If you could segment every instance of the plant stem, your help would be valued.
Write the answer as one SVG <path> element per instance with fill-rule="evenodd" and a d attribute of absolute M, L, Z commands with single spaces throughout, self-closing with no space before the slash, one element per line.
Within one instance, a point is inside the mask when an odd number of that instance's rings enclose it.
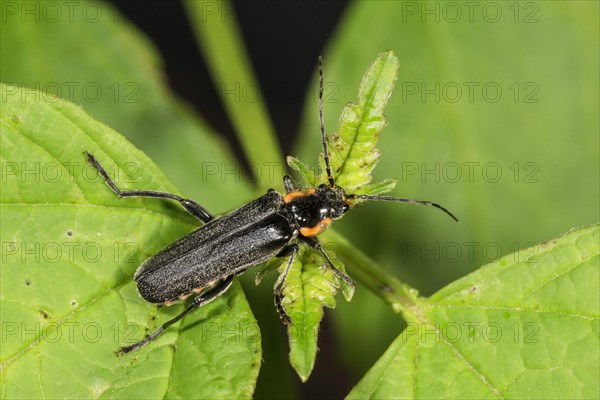
<path fill-rule="evenodd" d="M 260 97 L 248 99 L 243 95 L 252 87 L 253 91 L 260 90 L 233 14 L 223 14 L 222 9 L 234 11 L 232 4 L 226 0 L 218 3 L 206 1 L 187 1 L 183 3 L 187 9 L 187 13 L 195 32 L 196 40 L 205 56 L 214 81 L 225 108 L 234 126 L 235 132 L 248 160 L 258 164 L 260 175 L 254 177 L 259 179 L 259 190 L 263 191 L 283 181 L 282 155 L 264 103 Z M 220 12 L 213 13 L 215 7 L 219 8 Z"/>
<path fill-rule="evenodd" d="M 326 240 L 330 240 L 336 244 L 336 254 L 341 257 L 350 275 L 362 283 L 370 290 L 389 304 L 396 313 L 401 313 L 407 321 L 419 320 L 415 314 L 418 307 L 418 291 L 410 286 L 401 282 L 385 270 L 354 246 L 340 234 L 332 230 L 329 230 L 322 235 Z"/>

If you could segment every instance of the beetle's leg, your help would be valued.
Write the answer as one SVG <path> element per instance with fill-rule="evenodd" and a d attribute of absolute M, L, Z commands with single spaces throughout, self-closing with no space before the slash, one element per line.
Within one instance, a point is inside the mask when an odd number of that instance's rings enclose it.
<path fill-rule="evenodd" d="M 88 162 L 92 165 L 103 178 L 112 191 L 116 193 L 120 197 L 141 197 L 164 198 L 175 200 L 179 202 L 189 213 L 204 223 L 208 222 L 214 218 L 207 210 L 192 200 L 185 199 L 177 195 L 168 193 L 148 190 L 136 190 L 124 191 L 120 190 L 108 175 L 104 169 L 94 156 L 86 151 L 85 154 Z"/>
<path fill-rule="evenodd" d="M 282 274 L 278 278 L 274 289 L 274 293 L 275 305 L 278 313 L 281 319 L 285 325 L 289 325 L 291 323 L 291 319 L 284 309 L 282 305 L 283 296 L 282 295 L 283 284 L 295 259 L 299 249 L 297 244 L 293 244 L 286 248 L 283 253 L 285 254 L 291 251 L 291 254 L 287 264 Z"/>
<path fill-rule="evenodd" d="M 224 293 L 228 290 L 232 283 L 234 275 L 231 275 L 218 283 L 210 289 L 202 293 L 194 299 L 192 303 L 186 307 L 186 309 L 172 319 L 166 322 L 154 332 L 142 340 L 131 345 L 122 347 L 117 353 L 119 355 L 128 353 L 142 347 L 155 339 L 168 327 L 178 321 L 195 308 L 200 307 L 210 302 Z"/>
<path fill-rule="evenodd" d="M 355 287 L 354 281 L 346 274 L 342 272 L 337 268 L 336 268 L 334 264 L 328 255 L 322 247 L 317 238 L 313 236 L 309 237 L 299 236 L 299 238 L 309 245 L 314 249 L 319 250 L 326 260 L 332 270 L 337 277 L 343 280 L 350 286 L 353 288 Z"/>
<path fill-rule="evenodd" d="M 283 181 L 286 192 L 287 193 L 293 192 L 298 190 L 294 184 L 290 176 L 289 175 L 285 175 L 283 178 Z"/>

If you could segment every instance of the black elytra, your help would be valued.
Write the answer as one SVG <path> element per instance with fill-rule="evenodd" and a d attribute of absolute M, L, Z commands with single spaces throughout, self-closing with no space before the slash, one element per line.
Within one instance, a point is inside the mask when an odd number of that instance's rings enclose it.
<path fill-rule="evenodd" d="M 393 201 L 433 206 L 442 210 L 456 220 L 450 212 L 436 203 L 385 196 L 346 194 L 342 187 L 336 186 L 331 170 L 323 120 L 323 85 L 322 60 L 319 56 L 319 111 L 321 136 L 328 183 L 314 188 L 298 189 L 288 175 L 284 177 L 285 195 L 281 194 L 272 189 L 262 196 L 218 218 L 214 218 L 207 210 L 197 203 L 174 194 L 148 190 L 120 190 L 92 154 L 84 152 L 87 160 L 104 179 L 108 186 L 120 197 L 152 197 L 178 201 L 188 212 L 202 222 L 202 226 L 168 246 L 145 261 L 137 270 L 134 276 L 140 294 L 146 301 L 157 304 L 167 304 L 184 299 L 194 293 L 199 293 L 184 310 L 141 341 L 121 348 L 117 353 L 122 354 L 138 349 L 158 337 L 164 330 L 194 309 L 208 303 L 224 293 L 231 285 L 233 278 L 250 267 L 260 264 L 274 257 L 289 257 L 285 269 L 278 279 L 274 291 L 276 309 L 285 324 L 291 323 L 282 305 L 282 292 L 283 284 L 298 252 L 298 243 L 303 243 L 320 252 L 330 269 L 350 286 L 354 286 L 352 279 L 337 268 L 321 246 L 316 236 L 328 228 L 332 221 L 343 216 L 350 209 L 353 199 Z"/>

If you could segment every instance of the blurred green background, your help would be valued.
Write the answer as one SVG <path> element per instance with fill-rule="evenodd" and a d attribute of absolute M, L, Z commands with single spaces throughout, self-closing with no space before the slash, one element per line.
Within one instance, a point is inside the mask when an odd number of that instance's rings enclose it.
<path fill-rule="evenodd" d="M 374 179 L 397 177 L 396 196 L 441 202 L 460 218 L 459 225 L 435 210 L 407 205 L 365 204 L 334 225 L 336 229 L 395 276 L 427 295 L 493 259 L 599 220 L 599 2 L 580 1 L 498 2 L 408 2 L 370 1 L 333 5 L 329 8 L 292 3 L 284 10 L 263 2 L 237 3 L 207 2 L 193 7 L 165 4 L 148 6 L 156 23 L 162 21 L 156 7 L 176 8 L 167 21 L 186 27 L 181 35 L 151 40 L 135 23 L 149 20 L 131 6 L 81 2 L 70 13 L 58 3 L 26 3 L 41 13 L 25 14 L 21 2 L 2 2 L 0 80 L 53 93 L 76 103 L 99 120 L 119 131 L 152 158 L 181 191 L 216 213 L 225 212 L 257 196 L 259 186 L 245 178 L 245 162 L 257 162 L 264 173 L 266 162 L 281 164 L 282 159 L 252 159 L 252 148 L 265 145 L 251 133 L 270 136 L 274 128 L 286 127 L 278 139 L 288 153 L 313 164 L 320 149 L 316 95 L 316 55 L 323 54 L 325 63 L 325 119 L 327 132 L 334 132 L 344 104 L 355 99 L 362 75 L 378 53 L 392 48 L 400 60 L 400 75 L 386 111 L 388 122 L 379 146 L 382 154 Z M 250 273 L 244 282 L 252 308 L 262 326 L 264 362 L 256 397 L 313 397 L 318 393 L 338 397 L 348 392 L 400 332 L 403 322 L 378 298 L 360 285 L 351 304 L 338 299 L 338 307 L 325 318 L 315 372 L 307 384 L 302 386 L 287 364 L 285 337 L 273 308 L 269 281 L 254 289 Z M 176 68 L 166 72 L 163 57 L 174 60 L 178 47 L 188 52 L 178 61 L 207 66 L 197 73 L 175 77 Z M 219 28 L 240 25 L 241 43 L 220 42 Z M 203 12 L 189 27 L 185 11 L 194 8 Z M 235 81 L 235 65 L 241 59 L 247 62 L 240 69 L 250 74 Z M 207 98 L 200 89 L 196 79 L 214 83 Z M 294 102 L 278 99 L 286 94 L 304 99 L 301 111 Z M 282 81 L 273 77 L 261 92 L 261 86 L 272 71 L 279 71 Z M 200 38 L 200 54 L 193 44 L 193 23 Z M 321 36 L 303 39 L 314 26 Z M 280 181 L 264 181 L 260 183 L 282 189 Z M 47 4 L 59 4 L 60 18 Z M 246 139 L 220 135 L 227 130 Z M 223 175 L 223 165 L 238 172 Z M 215 105 L 220 94 L 225 108 Z"/>

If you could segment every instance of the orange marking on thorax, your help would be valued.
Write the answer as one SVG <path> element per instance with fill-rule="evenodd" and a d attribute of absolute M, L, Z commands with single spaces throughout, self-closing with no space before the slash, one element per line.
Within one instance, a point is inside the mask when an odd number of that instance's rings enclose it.
<path fill-rule="evenodd" d="M 316 225 L 313 227 L 309 228 L 303 227 L 305 228 L 300 228 L 299 231 L 302 236 L 307 237 L 316 236 L 324 231 L 328 228 L 332 221 L 331 218 L 327 217 L 322 220 Z"/>
<path fill-rule="evenodd" d="M 316 189 L 312 188 L 310 188 L 301 191 L 297 191 L 291 192 L 287 194 L 283 197 L 283 201 L 286 203 L 290 202 L 296 198 L 310 195 L 314 193 Z"/>

